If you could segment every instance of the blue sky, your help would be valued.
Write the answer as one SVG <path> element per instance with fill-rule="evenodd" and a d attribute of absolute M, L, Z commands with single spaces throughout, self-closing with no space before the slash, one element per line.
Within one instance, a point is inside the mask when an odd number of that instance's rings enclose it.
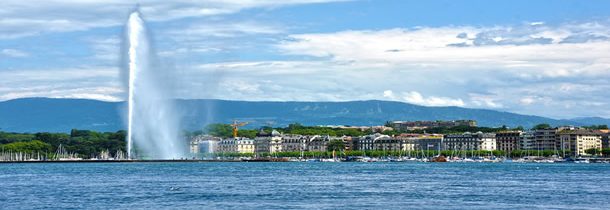
<path fill-rule="evenodd" d="M 456 106 L 491 109 L 559 118 L 590 116 L 610 117 L 608 94 L 610 75 L 610 1 L 438 1 L 368 0 L 341 1 L 325 0 L 243 0 L 227 1 L 221 0 L 185 1 L 141 1 L 140 5 L 163 68 L 171 77 L 172 91 L 177 98 L 215 98 L 237 100 L 305 101 L 392 100 L 430 106 Z M 0 10 L 0 100 L 29 97 L 86 98 L 118 102 L 125 98 L 120 57 L 124 23 L 135 3 L 119 0 L 68 1 L 64 0 L 31 2 L 6 0 Z"/>

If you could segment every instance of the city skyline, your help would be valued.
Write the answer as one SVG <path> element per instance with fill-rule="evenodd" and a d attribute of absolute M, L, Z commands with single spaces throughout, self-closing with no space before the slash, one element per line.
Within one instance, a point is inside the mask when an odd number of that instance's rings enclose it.
<path fill-rule="evenodd" d="M 610 61 L 607 57 L 610 46 L 610 18 L 607 14 L 610 2 L 598 1 L 536 1 L 487 2 L 481 1 L 455 2 L 451 1 L 350 1 L 301 0 L 295 1 L 205 1 L 199 3 L 154 1 L 140 2 L 140 9 L 148 23 L 159 59 L 165 68 L 176 98 L 211 98 L 258 101 L 340 101 L 376 99 L 398 101 L 428 106 L 453 106 L 490 109 L 557 118 L 596 116 L 609 118 L 607 90 L 610 86 Z M 7 0 L 0 10 L 0 74 L 4 81 L 0 89 L 0 101 L 26 97 L 82 98 L 110 101 L 124 101 L 126 92 L 122 84 L 120 52 L 125 20 L 135 4 L 121 1 L 56 2 L 35 4 Z"/>

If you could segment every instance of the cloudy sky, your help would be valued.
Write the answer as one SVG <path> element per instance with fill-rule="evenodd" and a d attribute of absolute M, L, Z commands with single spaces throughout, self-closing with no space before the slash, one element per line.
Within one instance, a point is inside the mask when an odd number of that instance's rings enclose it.
<path fill-rule="evenodd" d="M 213 98 L 238 100 L 303 101 L 392 100 L 430 106 L 456 106 L 499 110 L 558 118 L 590 116 L 610 117 L 610 1 L 595 0 L 531 1 L 453 1 L 361 0 L 346 1 L 320 0 L 225 0 L 179 1 L 140 1 L 140 7 L 151 33 L 157 53 L 177 98 Z M 135 3 L 123 0 L 32 0 L 3 0 L 0 7 L 0 101 L 27 97 L 83 98 L 122 102 L 126 95 L 121 76 L 121 41 L 124 35 L 124 24 Z"/>

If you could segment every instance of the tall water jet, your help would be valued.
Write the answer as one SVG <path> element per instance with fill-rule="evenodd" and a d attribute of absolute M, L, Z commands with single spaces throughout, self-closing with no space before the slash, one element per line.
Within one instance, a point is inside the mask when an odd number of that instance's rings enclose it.
<path fill-rule="evenodd" d="M 173 108 L 172 100 L 167 92 L 169 88 L 165 87 L 166 83 L 161 80 L 166 72 L 163 72 L 159 65 L 154 65 L 156 60 L 154 54 L 151 49 L 145 25 L 140 12 L 136 10 L 130 14 L 127 25 L 125 40 L 128 47 L 127 55 L 129 59 L 125 59 L 128 63 L 127 67 L 128 73 L 128 99 L 127 122 L 128 129 L 127 140 L 127 148 L 128 158 L 143 158 L 164 159 L 181 158 L 184 151 L 184 146 L 178 133 L 178 123 L 176 113 Z M 137 151 L 137 155 L 133 153 Z"/>

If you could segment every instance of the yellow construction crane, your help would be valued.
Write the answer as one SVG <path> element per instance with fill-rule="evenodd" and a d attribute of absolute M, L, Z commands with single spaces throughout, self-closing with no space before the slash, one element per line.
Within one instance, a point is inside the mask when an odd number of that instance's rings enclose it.
<path fill-rule="evenodd" d="M 248 122 L 238 122 L 236 119 L 231 125 L 233 129 L 233 137 L 236 138 L 237 138 L 238 132 L 238 127 L 240 127 L 244 126 L 248 124 Z"/>

